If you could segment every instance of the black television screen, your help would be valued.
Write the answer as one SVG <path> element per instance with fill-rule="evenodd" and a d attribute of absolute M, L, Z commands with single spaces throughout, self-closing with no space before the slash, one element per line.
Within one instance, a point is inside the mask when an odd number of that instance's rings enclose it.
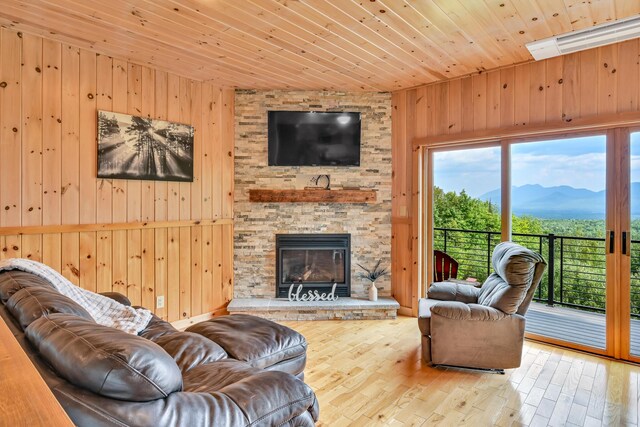
<path fill-rule="evenodd" d="M 361 122 L 360 113 L 354 112 L 314 112 L 292 111 L 268 111 L 268 152 L 270 166 L 360 166 L 360 144 Z"/>

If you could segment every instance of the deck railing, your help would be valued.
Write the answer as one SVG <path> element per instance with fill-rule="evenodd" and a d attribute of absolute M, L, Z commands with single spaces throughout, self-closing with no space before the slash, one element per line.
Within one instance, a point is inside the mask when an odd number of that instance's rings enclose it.
<path fill-rule="evenodd" d="M 548 266 L 534 299 L 552 306 L 559 305 L 590 311 L 604 312 L 606 300 L 606 268 L 605 239 L 549 234 L 530 234 L 512 233 L 512 240 L 541 254 L 547 262 Z M 492 272 L 491 257 L 493 249 L 501 240 L 500 232 L 439 228 L 434 228 L 434 248 L 446 252 L 459 262 L 459 278 L 473 277 L 482 282 Z M 631 316 L 640 319 L 640 240 L 631 240 Z"/>

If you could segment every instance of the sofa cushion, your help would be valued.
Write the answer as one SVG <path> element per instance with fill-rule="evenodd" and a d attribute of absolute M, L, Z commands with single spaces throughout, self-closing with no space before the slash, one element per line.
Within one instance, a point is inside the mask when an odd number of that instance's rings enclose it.
<path fill-rule="evenodd" d="M 313 391 L 304 383 L 290 374 L 277 371 L 268 371 L 253 367 L 246 363 L 237 360 L 227 359 L 194 368 L 184 375 L 184 391 L 191 393 L 206 393 L 214 396 L 220 394 L 228 396 L 243 410 L 247 417 L 246 426 L 287 426 L 314 425 L 313 420 L 317 420 L 319 407 Z M 311 424 L 299 424 L 292 418 L 297 414 L 302 414 L 307 412 L 310 414 Z M 225 424 L 217 421 L 216 426 Z"/>
<path fill-rule="evenodd" d="M 319 418 L 319 405 L 315 395 L 308 385 L 290 374 L 278 371 L 261 371 L 252 376 L 232 383 L 219 390 L 219 393 L 228 396 L 242 408 L 246 415 L 248 420 L 247 426 L 280 426 L 297 427 L 314 425 L 313 421 Z M 298 417 L 306 412 L 310 413 L 311 417 Z M 304 420 L 313 422 L 303 424 Z"/>
<path fill-rule="evenodd" d="M 307 343 L 304 337 L 292 329 L 269 320 L 249 315 L 239 314 L 222 316 L 188 327 L 187 331 L 199 334 L 219 344 L 227 353 L 232 358 L 246 362 L 255 367 L 266 368 L 290 359 L 296 358 L 306 354 Z"/>
<path fill-rule="evenodd" d="M 40 317 L 45 314 L 58 313 L 66 313 L 75 315 L 93 322 L 92 316 L 82 307 L 71 299 L 48 287 L 26 287 L 18 291 L 11 296 L 6 303 L 6 306 L 9 311 L 19 322 L 23 330 Z"/>
<path fill-rule="evenodd" d="M 152 341 L 157 344 L 165 350 L 175 361 L 182 372 L 184 373 L 197 366 L 214 362 L 227 358 L 227 354 L 222 347 L 210 340 L 198 334 L 186 332 L 176 331 L 175 333 L 166 334 Z"/>
<path fill-rule="evenodd" d="M 101 292 L 100 295 L 107 297 L 117 302 L 126 306 L 131 306 L 131 302 L 128 297 L 118 292 Z"/>
<path fill-rule="evenodd" d="M 485 321 L 497 321 L 506 318 L 508 315 L 501 311 L 492 307 L 476 304 L 470 304 L 454 301 L 443 301 L 432 306 L 431 309 L 432 316 L 441 316 L 453 320 Z"/>
<path fill-rule="evenodd" d="M 204 394 L 214 396 L 222 395 L 227 396 L 241 408 L 246 416 L 244 426 L 306 426 L 315 425 L 313 421 L 318 419 L 319 406 L 313 391 L 303 382 L 290 374 L 277 371 L 268 371 L 253 367 L 246 363 L 231 359 L 227 359 L 194 368 L 184 375 L 184 390 L 192 395 Z M 211 425 L 219 426 L 232 425 L 216 418 Z M 302 420 L 296 418 L 300 415 L 306 418 Z M 307 412 L 311 416 L 303 416 Z"/>
<path fill-rule="evenodd" d="M 458 301 L 466 303 L 476 303 L 481 289 L 475 287 L 470 284 L 465 284 L 450 282 L 437 282 L 431 284 L 428 290 L 428 295 L 429 299 L 435 299 L 445 301 Z"/>
<path fill-rule="evenodd" d="M 168 322 L 153 314 L 151 319 L 144 330 L 140 331 L 138 335 L 155 342 L 159 338 L 167 334 L 173 334 L 179 331 Z"/>
<path fill-rule="evenodd" d="M 42 288 L 44 287 L 55 290 L 54 286 L 44 279 L 33 274 L 17 270 L 10 270 L 6 271 L 0 272 L 0 301 L 5 304 L 9 298 L 15 293 L 20 290 L 27 287 L 35 287 Z"/>
<path fill-rule="evenodd" d="M 147 326 L 139 335 L 161 346 L 167 353 L 171 355 L 176 362 L 183 373 L 198 365 L 205 364 L 224 359 L 228 357 L 224 349 L 214 342 L 200 335 L 193 333 L 179 331 L 168 322 L 154 315 Z"/>
<path fill-rule="evenodd" d="M 261 369 L 253 367 L 247 363 L 232 359 L 226 359 L 212 363 L 198 366 L 185 373 L 183 377 L 183 391 L 188 392 L 198 392 L 213 393 L 228 385 L 229 385 L 264 371 Z"/>
<path fill-rule="evenodd" d="M 59 374 L 73 384 L 110 398 L 133 401 L 149 401 L 164 398 L 182 388 L 182 375 L 175 361 L 158 345 L 141 337 L 127 333 L 117 329 L 99 325 L 92 321 L 71 314 L 52 314 L 43 316 L 31 323 L 25 332 L 28 339 Z"/>

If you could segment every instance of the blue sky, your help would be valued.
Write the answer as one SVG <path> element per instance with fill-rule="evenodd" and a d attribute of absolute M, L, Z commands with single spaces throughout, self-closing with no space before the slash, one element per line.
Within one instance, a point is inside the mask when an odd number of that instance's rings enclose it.
<path fill-rule="evenodd" d="M 566 185 L 576 188 L 585 188 L 595 191 L 603 190 L 605 186 L 605 136 L 592 136 L 559 140 L 550 140 L 542 142 L 520 143 L 512 145 L 512 185 L 519 186 L 530 184 L 537 184 L 547 187 Z M 459 192 L 464 188 L 468 194 L 475 197 L 500 187 L 500 147 L 489 147 L 476 149 L 439 152 L 434 154 L 434 184 L 446 190 Z M 632 150 L 632 169 L 638 171 L 634 180 L 640 180 L 640 134 L 635 134 L 632 139 L 635 143 Z"/>
<path fill-rule="evenodd" d="M 640 182 L 640 132 L 631 133 L 631 182 Z"/>

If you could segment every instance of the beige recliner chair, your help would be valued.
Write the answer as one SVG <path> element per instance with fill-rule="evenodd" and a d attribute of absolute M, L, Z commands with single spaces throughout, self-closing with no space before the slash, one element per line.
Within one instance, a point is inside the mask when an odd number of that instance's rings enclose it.
<path fill-rule="evenodd" d="M 422 336 L 422 351 L 425 362 L 435 365 L 445 365 L 498 371 L 502 373 L 504 369 L 520 367 L 525 327 L 525 314 L 546 267 L 544 259 L 537 253 L 511 242 L 502 242 L 493 250 L 492 261 L 494 271 L 479 288 L 464 284 L 441 282 L 432 284 L 428 292 L 428 298 L 419 300 L 419 326 Z"/>

